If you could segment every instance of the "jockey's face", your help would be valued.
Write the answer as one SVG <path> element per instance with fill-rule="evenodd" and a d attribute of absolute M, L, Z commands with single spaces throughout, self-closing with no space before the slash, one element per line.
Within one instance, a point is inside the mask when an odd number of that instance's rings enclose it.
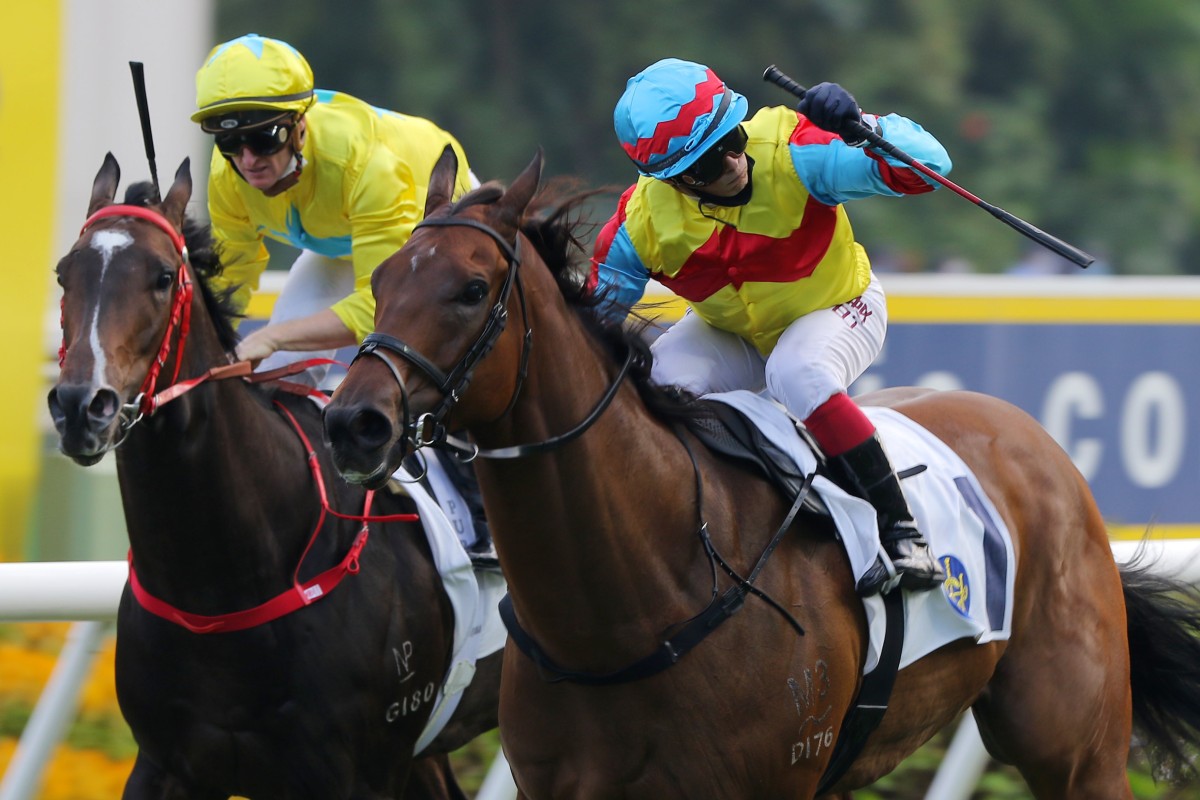
<path fill-rule="evenodd" d="M 748 160 L 744 152 L 736 153 L 728 152 L 724 154 L 722 173 L 718 177 L 700 187 L 689 184 L 684 176 L 668 179 L 668 183 L 687 194 L 696 194 L 701 191 L 706 194 L 719 197 L 734 197 L 746 188 L 749 178 Z"/>
<path fill-rule="evenodd" d="M 262 155 L 248 144 L 243 143 L 238 147 L 236 155 L 227 155 L 249 185 L 261 191 L 269 189 L 290 172 L 291 163 L 294 155 L 292 145 L 284 146 L 273 153 Z M 306 120 L 302 117 L 296 125 L 294 142 L 297 148 L 302 147 L 306 128 Z"/>

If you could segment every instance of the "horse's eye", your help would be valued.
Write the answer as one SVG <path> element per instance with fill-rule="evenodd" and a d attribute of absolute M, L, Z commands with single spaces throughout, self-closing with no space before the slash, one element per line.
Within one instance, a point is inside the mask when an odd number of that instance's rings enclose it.
<path fill-rule="evenodd" d="M 159 274 L 155 283 L 155 289 L 158 291 L 165 291 L 170 288 L 174 280 L 174 275 L 170 272 L 163 271 Z"/>
<path fill-rule="evenodd" d="M 486 298 L 488 287 L 486 282 L 480 279 L 470 281 L 460 294 L 460 302 L 469 305 L 476 305 Z"/>

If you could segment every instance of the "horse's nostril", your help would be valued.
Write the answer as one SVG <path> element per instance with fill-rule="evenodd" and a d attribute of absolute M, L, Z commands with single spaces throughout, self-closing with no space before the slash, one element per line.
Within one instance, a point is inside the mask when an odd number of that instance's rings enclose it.
<path fill-rule="evenodd" d="M 392 437 L 392 426 L 390 420 L 384 415 L 374 411 L 365 410 L 354 414 L 350 421 L 348 428 L 350 435 L 364 447 L 374 449 L 388 444 Z"/>
<path fill-rule="evenodd" d="M 56 428 L 61 433 L 66 422 L 66 412 L 64 411 L 57 387 L 50 390 L 47 398 L 47 402 L 52 421 Z"/>
<path fill-rule="evenodd" d="M 92 421 L 107 424 L 116 416 L 119 410 L 119 398 L 114 391 L 107 389 L 99 389 L 88 406 L 88 416 Z"/>

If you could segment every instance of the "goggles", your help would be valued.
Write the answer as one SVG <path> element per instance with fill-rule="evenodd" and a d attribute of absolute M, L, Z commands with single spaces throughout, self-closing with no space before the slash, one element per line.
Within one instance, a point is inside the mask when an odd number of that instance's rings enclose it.
<path fill-rule="evenodd" d="M 686 185 L 694 187 L 704 186 L 719 179 L 725 170 L 725 158 L 728 153 L 738 156 L 745 152 L 748 140 L 748 136 L 743 126 L 739 125 L 727 133 L 685 170 L 675 177 Z"/>
<path fill-rule="evenodd" d="M 258 156 L 270 156 L 280 151 L 289 142 L 293 126 L 288 124 L 276 123 L 245 131 L 218 132 L 214 134 L 215 143 L 218 150 L 222 155 L 231 158 L 239 156 L 243 147 L 248 147 L 252 153 Z"/>

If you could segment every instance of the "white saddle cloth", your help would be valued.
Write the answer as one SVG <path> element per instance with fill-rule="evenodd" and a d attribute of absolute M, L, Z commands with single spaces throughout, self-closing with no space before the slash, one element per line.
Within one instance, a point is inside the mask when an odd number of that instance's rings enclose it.
<path fill-rule="evenodd" d="M 419 753 L 440 733 L 455 711 L 475 672 L 475 661 L 502 649 L 508 636 L 498 613 L 498 603 L 507 591 L 506 581 L 499 572 L 492 570 L 475 571 L 460 539 L 461 520 L 451 518 L 426 489 L 402 468 L 394 474 L 414 500 L 429 542 L 434 561 L 454 610 L 455 624 L 451 661 L 430 717 L 414 748 L 414 753 Z M 452 510 L 463 509 L 467 506 L 457 494 L 446 499 Z M 443 474 L 431 484 L 440 487 L 452 486 Z M 438 459 L 427 459 L 430 470 L 441 470 Z"/>
<path fill-rule="evenodd" d="M 980 643 L 1010 638 L 1015 560 L 1010 534 L 1004 522 L 965 463 L 942 441 L 907 417 L 887 408 L 863 408 L 878 430 L 895 469 L 899 472 L 916 465 L 927 465 L 927 470 L 900 482 L 919 527 L 948 576 L 940 590 L 904 593 L 906 624 L 900 669 L 957 638 L 971 638 Z M 829 507 L 857 582 L 880 551 L 876 514 L 869 502 L 850 495 L 821 475 L 813 481 L 813 489 Z M 760 395 L 746 391 L 708 394 L 705 398 L 723 402 L 744 412 L 768 438 L 790 456 L 805 474 L 812 473 L 818 462 L 781 406 Z M 878 596 L 863 599 L 870 632 L 864 675 L 876 667 L 885 629 L 883 600 Z"/>

